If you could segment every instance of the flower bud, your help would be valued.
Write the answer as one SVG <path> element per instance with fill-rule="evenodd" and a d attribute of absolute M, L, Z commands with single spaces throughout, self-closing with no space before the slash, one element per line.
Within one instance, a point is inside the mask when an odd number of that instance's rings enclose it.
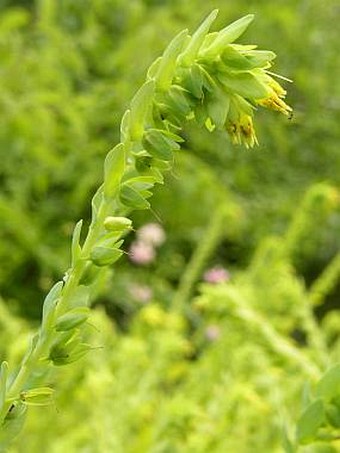
<path fill-rule="evenodd" d="M 70 334 L 67 332 L 62 334 L 58 341 L 52 345 L 48 359 L 52 361 L 55 366 L 60 366 L 69 364 L 74 362 L 81 358 L 91 349 L 90 345 L 81 342 L 79 335 Z"/>
<path fill-rule="evenodd" d="M 87 307 L 78 307 L 61 316 L 57 321 L 55 327 L 56 331 L 68 331 L 82 324 L 87 321 L 88 317 L 89 317 L 90 311 Z"/>
<path fill-rule="evenodd" d="M 123 253 L 123 251 L 118 248 L 114 247 L 112 248 L 100 246 L 99 246 L 97 247 L 96 247 L 91 251 L 90 258 L 93 263 L 98 266 L 106 266 L 112 264 L 120 258 Z"/>
<path fill-rule="evenodd" d="M 29 389 L 31 390 L 21 392 L 20 394 L 20 398 L 22 402 L 28 405 L 37 406 L 43 406 L 47 405 L 51 403 L 51 398 L 54 392 L 55 391 L 51 388 L 47 387 L 40 387 L 42 388 Z"/>
<path fill-rule="evenodd" d="M 126 230 L 131 230 L 132 228 L 132 222 L 129 218 L 123 217 L 117 217 L 109 216 L 105 218 L 104 222 L 104 226 L 107 231 L 114 232 L 123 232 Z"/>

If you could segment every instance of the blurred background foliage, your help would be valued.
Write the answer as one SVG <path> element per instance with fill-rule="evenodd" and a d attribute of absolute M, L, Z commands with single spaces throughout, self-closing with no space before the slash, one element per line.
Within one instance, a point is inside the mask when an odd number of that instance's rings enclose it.
<path fill-rule="evenodd" d="M 98 288 L 97 304 L 102 305 L 109 317 L 98 311 L 100 333 L 104 349 L 59 376 L 61 417 L 51 408 L 47 417 L 33 416 L 20 451 L 44 451 L 37 437 L 38 424 L 56 438 L 77 420 L 77 409 L 86 422 L 49 451 L 142 451 L 162 452 L 191 451 L 254 451 L 254 445 L 265 451 L 279 451 L 280 423 L 283 402 L 295 413 L 306 373 L 277 350 L 266 349 L 271 337 L 258 338 L 258 327 L 247 330 L 228 293 L 234 287 L 284 341 L 296 340 L 317 369 L 327 365 L 326 354 L 314 336 L 331 345 L 334 360 L 339 360 L 339 347 L 333 337 L 338 325 L 340 286 L 336 283 L 339 265 L 335 265 L 327 284 L 317 281 L 340 250 L 340 128 L 340 61 L 338 54 L 340 7 L 338 0 L 278 0 L 274 3 L 263 0 L 234 2 L 198 0 L 182 1 L 130 0 L 49 0 L 23 1 L 0 0 L 0 112 L 2 120 L 0 131 L 0 283 L 2 302 L 1 354 L 18 361 L 26 333 L 39 322 L 43 295 L 69 266 L 70 235 L 78 218 L 89 222 L 89 200 L 101 181 L 103 158 L 117 141 L 121 116 L 152 62 L 181 28 L 193 29 L 212 8 L 220 8 L 216 29 L 246 14 L 256 13 L 256 21 L 241 40 L 278 53 L 278 61 L 273 70 L 294 80 L 288 87 L 288 103 L 295 108 L 292 120 L 262 111 L 257 114 L 256 122 L 260 147 L 251 151 L 232 146 L 223 133 L 211 133 L 188 126 L 184 129 L 185 149 L 178 156 L 164 186 L 157 189 L 153 199 L 153 212 L 136 212 L 133 217 L 136 232 L 126 239 L 126 250 L 133 246 L 139 227 L 152 222 L 161 224 L 166 236 L 155 257 L 143 264 L 124 257 Z M 195 290 L 195 283 L 203 280 L 203 272 L 217 265 L 230 272 L 230 289 L 207 284 Z M 310 335 L 300 308 L 305 306 L 311 320 L 315 308 L 320 323 Z M 313 289 L 323 288 L 316 307 L 308 305 Z M 187 305 L 193 307 L 185 318 L 189 325 L 180 327 L 184 319 L 177 311 Z M 224 217 L 214 231 L 214 220 L 222 208 Z M 297 374 L 284 393 L 285 378 Z M 273 429 L 258 426 L 270 420 Z M 169 308 L 175 300 L 177 309 L 173 315 Z M 73 404 L 66 401 L 72 392 Z M 153 414 L 162 408 L 160 418 Z"/>

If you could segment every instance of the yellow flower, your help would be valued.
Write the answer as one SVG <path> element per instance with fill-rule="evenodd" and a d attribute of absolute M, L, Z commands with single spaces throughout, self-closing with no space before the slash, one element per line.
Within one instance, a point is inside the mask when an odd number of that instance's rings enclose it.
<path fill-rule="evenodd" d="M 269 91 L 269 96 L 258 100 L 256 102 L 258 105 L 277 111 L 286 115 L 290 115 L 293 109 L 283 101 L 286 95 L 286 90 L 284 90 L 282 86 L 275 80 L 267 74 L 263 74 L 262 80 L 266 85 Z"/>
<path fill-rule="evenodd" d="M 229 119 L 226 126 L 227 131 L 231 138 L 233 144 L 244 144 L 247 148 L 252 147 L 256 144 L 258 146 L 258 141 L 256 135 L 251 115 L 243 114 L 241 113 L 238 120 L 233 121 Z"/>
<path fill-rule="evenodd" d="M 258 145 L 258 141 L 256 135 L 252 117 L 254 108 L 244 99 L 241 96 L 235 95 L 231 97 L 230 102 L 229 109 L 225 126 L 233 144 L 244 144 L 248 148 Z"/>

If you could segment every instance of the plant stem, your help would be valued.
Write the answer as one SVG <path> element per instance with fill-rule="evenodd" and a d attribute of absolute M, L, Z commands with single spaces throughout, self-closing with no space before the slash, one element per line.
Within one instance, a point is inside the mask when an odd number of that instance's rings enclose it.
<path fill-rule="evenodd" d="M 182 311 L 191 294 L 193 286 L 199 278 L 204 268 L 205 264 L 215 250 L 223 233 L 225 226 L 226 210 L 222 204 L 217 207 L 217 208 L 203 237 L 196 248 L 184 272 L 179 284 L 178 289 L 173 299 L 173 309 L 176 311 Z"/>
<path fill-rule="evenodd" d="M 228 294 L 234 303 L 234 308 L 236 316 L 245 321 L 249 326 L 253 326 L 266 341 L 275 352 L 298 365 L 309 378 L 318 379 L 321 374 L 320 370 L 301 350 L 296 347 L 287 339 L 279 334 L 276 330 L 267 320 L 263 318 L 251 308 L 247 302 L 239 295 L 238 291 L 230 287 Z"/>
<path fill-rule="evenodd" d="M 96 222 L 90 227 L 82 250 L 82 259 L 78 260 L 76 264 L 70 269 L 67 280 L 62 292 L 62 296 L 59 301 L 56 312 L 60 312 L 77 288 L 81 277 L 84 271 L 86 263 L 86 258 L 101 233 L 103 226 L 103 221 L 106 215 L 108 209 L 108 205 L 104 198 L 99 208 Z M 24 388 L 26 383 L 31 375 L 37 364 L 44 356 L 53 338 L 54 332 L 44 332 L 40 329 L 38 342 L 27 359 L 22 365 L 15 379 L 10 386 L 8 393 L 8 399 L 17 397 Z"/>

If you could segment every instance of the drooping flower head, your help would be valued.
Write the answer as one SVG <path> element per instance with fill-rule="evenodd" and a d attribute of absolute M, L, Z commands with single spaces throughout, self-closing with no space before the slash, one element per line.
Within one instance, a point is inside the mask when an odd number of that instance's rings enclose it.
<path fill-rule="evenodd" d="M 276 56 L 273 52 L 264 50 L 257 50 L 257 46 L 236 44 L 233 42 L 241 36 L 253 19 L 254 15 L 247 15 L 218 32 L 208 33 L 193 57 L 193 50 L 189 47 L 180 58 L 184 67 L 182 75 L 179 79 L 180 83 L 190 92 L 201 100 L 194 108 L 195 119 L 204 123 L 210 131 L 215 128 L 227 130 L 233 144 L 243 144 L 248 148 L 258 144 L 253 121 L 254 113 L 259 105 L 287 115 L 291 114 L 292 108 L 284 102 L 286 91 L 274 77 L 290 81 L 269 71 Z M 213 20 L 214 11 L 202 25 Z M 202 89 L 200 89 L 200 78 L 202 82 Z M 192 67 L 186 67 L 190 63 Z"/>

